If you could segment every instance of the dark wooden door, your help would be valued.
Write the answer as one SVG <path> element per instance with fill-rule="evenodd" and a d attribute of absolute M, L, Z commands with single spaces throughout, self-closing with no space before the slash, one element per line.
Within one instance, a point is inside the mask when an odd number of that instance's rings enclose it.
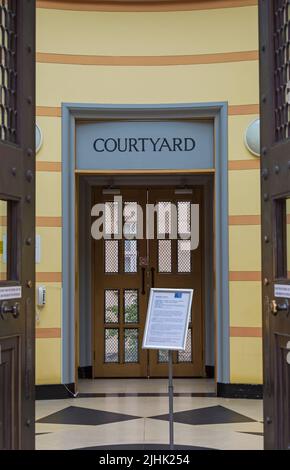
<path fill-rule="evenodd" d="M 204 375 L 203 352 L 203 326 L 202 303 L 202 242 L 200 216 L 202 212 L 202 189 L 195 187 L 180 190 L 174 188 L 156 189 L 152 188 L 149 192 L 149 203 L 159 208 L 156 212 L 155 235 L 149 242 L 150 287 L 165 288 L 193 288 L 194 291 L 191 314 L 187 336 L 186 351 L 173 352 L 173 374 L 177 377 L 198 377 Z M 168 373 L 168 352 L 149 350 L 149 376 L 166 377 Z M 191 249 L 190 240 L 186 237 L 194 230 L 198 231 L 198 245 L 195 249 Z M 174 216 L 176 220 L 176 238 L 171 239 L 169 232 Z M 195 217 L 191 210 L 194 204 L 198 209 Z M 159 239 L 159 234 L 165 237 Z"/>
<path fill-rule="evenodd" d="M 3 0 L 0 7 L 0 49 L 1 53 L 0 70 L 0 449 L 34 449 L 34 328 L 35 264 L 34 260 L 35 246 L 34 242 L 35 234 L 35 139 L 34 135 L 35 125 L 35 2 L 31 0 Z"/>
<path fill-rule="evenodd" d="M 262 269 L 263 291 L 263 342 L 264 376 L 264 440 L 266 449 L 290 449 L 290 311 L 289 307 L 290 297 L 290 132 L 290 17 L 290 6 L 287 0 L 259 1 L 260 27 L 260 99 L 261 129 L 261 188 L 262 210 Z"/>
<path fill-rule="evenodd" d="M 147 258 L 146 238 L 137 238 L 139 231 L 143 231 L 145 219 L 146 189 L 123 189 L 114 195 L 114 191 L 99 188 L 94 191 L 94 203 L 103 203 L 104 213 L 104 223 L 102 227 L 105 236 L 100 239 L 92 241 L 94 257 L 93 282 L 94 334 L 93 342 L 95 346 L 94 377 L 147 377 L 147 351 L 142 350 L 142 340 L 145 322 L 147 303 L 146 273 L 147 267 L 142 261 Z M 138 218 L 137 203 L 142 212 Z"/>
<path fill-rule="evenodd" d="M 100 227 L 104 235 L 92 241 L 94 261 L 93 266 L 93 296 L 92 301 L 94 313 L 93 341 L 95 354 L 94 365 L 94 377 L 166 377 L 168 373 L 168 364 L 167 351 L 142 350 L 142 342 L 149 296 L 151 287 L 181 288 L 194 288 L 194 297 L 192 311 L 188 333 L 186 351 L 174 352 L 174 375 L 186 377 L 203 375 L 203 340 L 202 289 L 201 224 L 199 218 L 202 211 L 201 205 L 202 199 L 201 188 L 191 188 L 179 190 L 173 188 L 160 189 L 155 188 L 133 187 L 116 189 L 97 188 L 93 191 L 93 204 L 102 203 L 93 215 L 99 216 L 104 213 L 103 226 L 98 221 L 96 227 Z M 184 239 L 191 231 L 192 223 L 197 223 L 198 237 L 198 247 L 191 251 L 190 240 Z M 191 204 L 198 206 L 198 221 L 191 220 Z M 176 238 L 171 239 L 169 231 L 173 222 L 174 212 L 176 220 Z M 133 238 L 128 240 L 127 233 Z M 150 232 L 150 225 L 154 229 Z"/>

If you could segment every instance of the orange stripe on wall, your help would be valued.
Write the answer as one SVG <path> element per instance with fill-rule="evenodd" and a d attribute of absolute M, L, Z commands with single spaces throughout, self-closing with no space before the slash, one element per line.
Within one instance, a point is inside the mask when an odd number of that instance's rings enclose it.
<path fill-rule="evenodd" d="M 260 161 L 257 157 L 257 159 L 249 160 L 230 160 L 228 163 L 228 169 L 231 170 L 243 170 L 256 169 L 260 169 Z"/>
<path fill-rule="evenodd" d="M 61 338 L 61 328 L 36 328 L 36 338 Z"/>
<path fill-rule="evenodd" d="M 259 115 L 259 104 L 245 104 L 243 105 L 229 105 L 228 110 L 228 114 L 231 115 L 244 115 L 255 114 Z"/>
<path fill-rule="evenodd" d="M 229 105 L 228 110 L 228 114 L 231 115 L 242 115 L 255 114 L 255 115 L 259 114 L 259 104 L 252 104 L 248 105 Z M 38 116 L 57 117 L 61 117 L 61 109 L 62 108 L 58 107 L 37 106 L 36 109 L 36 115 Z"/>
<path fill-rule="evenodd" d="M 36 217 L 36 226 L 39 227 L 61 227 L 62 225 L 62 219 L 63 218 L 59 217 L 37 216 L 39 217 Z M 6 226 L 7 224 L 7 218 L 3 216 L 0 216 L 0 226 Z"/>
<path fill-rule="evenodd" d="M 43 162 L 38 161 L 37 163 L 36 161 L 36 171 L 58 172 L 61 172 L 62 166 L 61 162 L 41 161 Z"/>
<path fill-rule="evenodd" d="M 262 337 L 262 328 L 260 327 L 230 327 L 230 336 L 233 337 Z"/>
<path fill-rule="evenodd" d="M 261 219 L 260 215 L 230 215 L 228 220 L 230 225 L 261 225 Z M 44 216 L 37 216 L 36 219 L 36 227 L 62 227 L 62 218 L 56 216 L 52 217 Z M 0 225 L 5 227 L 6 223 L 6 219 L 3 215 L 0 218 Z M 290 223 L 290 214 L 287 217 L 287 223 Z"/>
<path fill-rule="evenodd" d="M 46 53 L 37 52 L 36 57 L 37 62 L 42 63 L 67 64 L 74 65 L 87 65 L 110 66 L 167 66 L 184 65 L 209 64 L 231 62 L 249 61 L 258 60 L 258 51 L 252 51 L 230 52 L 224 53 L 206 54 L 162 56 L 103 56 L 81 55 Z"/>
<path fill-rule="evenodd" d="M 250 6 L 257 6 L 257 0 L 237 0 L 195 1 L 156 1 L 152 0 L 146 1 L 122 1 L 118 0 L 104 1 L 87 0 L 81 1 L 74 0 L 57 2 L 57 1 L 44 0 L 44 1 L 36 1 L 37 8 L 55 9 L 81 11 L 92 11 L 139 12 L 154 11 L 158 12 L 167 11 L 180 11 L 203 10 L 241 7 Z"/>
<path fill-rule="evenodd" d="M 36 282 L 62 282 L 62 273 L 60 272 L 37 272 L 36 275 Z"/>
<path fill-rule="evenodd" d="M 260 215 L 230 215 L 228 221 L 229 219 L 229 225 L 260 225 L 261 223 L 261 219 Z"/>
<path fill-rule="evenodd" d="M 61 108 L 59 107 L 38 106 L 37 106 L 36 109 L 36 115 L 39 116 L 57 117 L 61 117 Z"/>
<path fill-rule="evenodd" d="M 40 216 L 36 217 L 36 226 L 39 227 L 61 227 L 62 225 L 62 218 L 60 217 L 53 217 L 43 216 Z"/>
<path fill-rule="evenodd" d="M 230 271 L 229 274 L 229 280 L 232 281 L 261 281 L 261 272 L 259 271 Z"/>

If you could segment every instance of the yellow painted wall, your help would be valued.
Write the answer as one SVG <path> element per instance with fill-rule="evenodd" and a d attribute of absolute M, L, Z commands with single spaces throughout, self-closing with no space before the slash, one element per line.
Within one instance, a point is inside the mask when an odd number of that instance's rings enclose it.
<path fill-rule="evenodd" d="M 47 338 L 43 339 L 36 339 L 36 379 L 38 384 L 56 384 L 61 383 L 61 340 L 54 338 Z"/>
<path fill-rule="evenodd" d="M 58 165 L 61 161 L 61 120 L 58 116 L 62 102 L 109 103 L 165 103 L 227 101 L 231 107 L 228 124 L 229 140 L 229 216 L 260 216 L 259 169 L 242 166 L 258 161 L 246 149 L 243 141 L 245 128 L 256 116 L 258 101 L 258 60 L 239 60 L 239 53 L 258 50 L 257 6 L 246 7 L 187 11 L 118 12 L 78 11 L 37 8 L 37 52 L 41 54 L 65 54 L 65 61 L 69 61 L 70 56 L 91 56 L 106 57 L 109 65 L 87 65 L 60 63 L 48 63 L 41 57 L 37 66 L 37 90 L 38 122 L 44 134 L 43 146 L 37 156 L 37 216 L 56 219 L 61 217 L 61 173 Z M 37 268 L 38 275 L 52 280 L 40 283 L 47 285 L 47 304 L 41 311 L 37 327 L 49 335 L 49 329 L 53 329 L 55 334 L 61 327 L 61 283 L 56 280 L 61 270 L 61 228 L 40 226 L 36 228 L 42 239 L 42 259 Z M 261 327 L 260 285 L 258 281 L 232 280 L 230 284 L 230 327 L 235 328 L 248 328 L 248 332 Z M 260 272 L 260 225 L 229 225 L 230 271 L 242 273 Z M 231 379 L 233 383 L 261 383 L 261 338 L 232 336 L 230 344 L 230 357 Z M 59 383 L 61 379 L 61 338 L 40 337 L 37 341 L 37 383 Z M 114 57 L 127 58 L 141 57 L 145 61 L 157 57 L 157 65 L 112 65 Z M 176 61 L 187 55 L 194 56 L 195 63 L 188 65 L 158 65 L 158 57 L 175 56 Z M 216 60 L 214 54 L 237 53 L 235 61 Z M 209 63 L 196 63 L 205 54 L 210 54 Z M 241 104 L 247 108 L 233 109 Z M 239 168 L 232 169 L 231 164 L 237 164 Z"/>
<path fill-rule="evenodd" d="M 257 48 L 258 35 L 257 30 L 257 10 L 255 6 L 239 8 L 170 12 L 97 12 L 67 11 L 39 9 L 37 13 L 38 26 L 37 31 L 37 49 L 41 52 L 47 52 L 75 54 L 122 56 L 167 55 L 200 54 L 233 51 L 247 51 Z"/>

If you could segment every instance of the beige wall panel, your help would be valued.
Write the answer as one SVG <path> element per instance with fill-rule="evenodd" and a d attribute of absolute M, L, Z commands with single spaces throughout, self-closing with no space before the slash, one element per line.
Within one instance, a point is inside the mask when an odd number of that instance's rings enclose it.
<path fill-rule="evenodd" d="M 36 340 L 36 384 L 56 384 L 61 383 L 61 338 L 43 338 Z"/>
<path fill-rule="evenodd" d="M 62 102 L 109 103 L 158 103 L 193 102 L 227 101 L 231 104 L 251 104 L 258 103 L 258 61 L 222 64 L 211 64 L 187 66 L 141 67 L 116 67 L 49 64 L 37 64 L 37 106 L 60 106 Z"/>
<path fill-rule="evenodd" d="M 234 282 L 230 282 L 229 286 L 230 310 L 230 326 L 253 327 L 262 327 L 261 297 L 261 283 L 254 281 L 249 282 L 245 281 L 236 281 Z"/>
<path fill-rule="evenodd" d="M 61 216 L 61 172 L 37 172 L 36 179 L 36 216 L 50 216 L 52 217 Z"/>
<path fill-rule="evenodd" d="M 62 267 L 61 253 L 62 253 L 61 247 L 62 239 L 62 231 L 61 227 L 36 227 L 36 233 L 40 236 L 41 244 L 41 254 L 40 263 L 36 263 L 36 272 L 60 272 Z"/>
<path fill-rule="evenodd" d="M 260 271 L 261 269 L 260 236 L 261 238 L 260 230 L 260 226 L 256 225 L 251 226 L 229 226 L 229 267 L 230 271 Z"/>
<path fill-rule="evenodd" d="M 166 55 L 199 54 L 232 51 L 245 51 L 258 49 L 258 33 L 257 6 L 249 7 L 199 11 L 134 13 L 130 12 L 87 12 L 37 9 L 37 51 L 44 52 L 75 54 L 102 55 Z"/>
<path fill-rule="evenodd" d="M 233 170 L 229 172 L 229 215 L 256 215 L 260 214 L 260 174 L 259 170 Z"/>
<path fill-rule="evenodd" d="M 237 383 L 258 384 L 262 383 L 262 338 L 242 338 L 236 337 L 230 339 L 230 379 L 231 383 Z"/>

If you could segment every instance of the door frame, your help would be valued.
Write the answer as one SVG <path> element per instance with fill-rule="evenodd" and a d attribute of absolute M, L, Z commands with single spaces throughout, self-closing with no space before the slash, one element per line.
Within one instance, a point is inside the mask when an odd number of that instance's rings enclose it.
<path fill-rule="evenodd" d="M 105 105 L 74 103 L 62 103 L 62 264 L 62 384 L 77 383 L 76 365 L 78 361 L 76 331 L 78 327 L 78 300 L 77 233 L 77 192 L 78 176 L 84 174 L 107 175 L 111 173 L 116 175 L 116 170 L 88 171 L 80 171 L 76 169 L 76 122 L 83 120 L 106 120 L 113 119 L 124 120 L 151 119 L 170 120 L 193 119 L 212 119 L 214 124 L 214 144 L 215 168 L 203 170 L 197 169 L 178 171 L 184 174 L 190 174 L 215 173 L 214 196 L 215 203 L 214 210 L 214 229 L 215 305 L 216 353 L 216 384 L 230 383 L 229 330 L 229 272 L 228 249 L 228 121 L 228 102 L 213 102 L 208 103 L 169 104 L 159 105 Z M 171 171 L 149 170 L 119 171 L 119 173 L 128 174 L 169 173 Z M 174 170 L 170 173 L 178 173 Z"/>

